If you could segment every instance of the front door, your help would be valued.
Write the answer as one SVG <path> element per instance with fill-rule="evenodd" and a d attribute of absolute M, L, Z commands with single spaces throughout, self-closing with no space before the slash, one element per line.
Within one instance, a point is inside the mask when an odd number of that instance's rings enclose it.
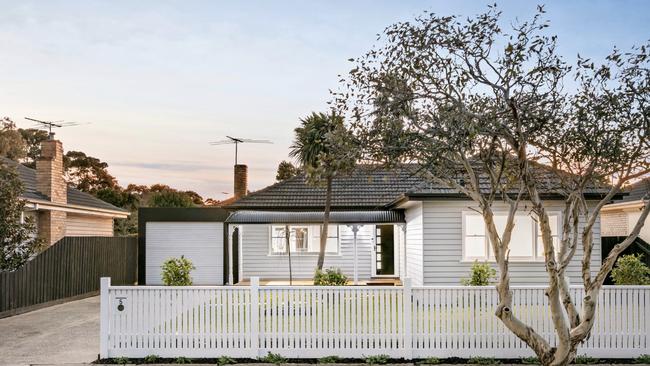
<path fill-rule="evenodd" d="M 394 225 L 377 225 L 375 228 L 375 242 L 373 264 L 374 275 L 379 276 L 395 276 L 395 254 Z"/>

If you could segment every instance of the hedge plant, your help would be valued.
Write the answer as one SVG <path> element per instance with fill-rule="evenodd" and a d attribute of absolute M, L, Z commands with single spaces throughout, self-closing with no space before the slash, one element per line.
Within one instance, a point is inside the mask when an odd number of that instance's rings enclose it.
<path fill-rule="evenodd" d="M 195 267 L 191 261 L 183 256 L 179 258 L 170 258 L 163 263 L 162 268 L 162 279 L 164 284 L 168 286 L 190 286 L 193 282 L 190 273 Z"/>

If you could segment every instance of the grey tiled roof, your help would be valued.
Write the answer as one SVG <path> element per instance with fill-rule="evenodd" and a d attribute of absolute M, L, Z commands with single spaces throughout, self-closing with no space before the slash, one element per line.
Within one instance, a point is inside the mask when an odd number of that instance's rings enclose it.
<path fill-rule="evenodd" d="M 37 191 L 36 174 L 35 170 L 4 157 L 0 157 L 1 162 L 14 167 L 18 174 L 19 178 L 23 184 L 24 192 L 22 196 L 25 199 L 33 199 L 49 201 L 49 197 Z M 127 212 L 127 211 L 99 199 L 87 193 L 78 190 L 74 188 L 68 187 L 67 190 L 67 196 L 68 204 L 92 208 Z"/>
<path fill-rule="evenodd" d="M 380 210 L 388 207 L 403 196 L 418 197 L 465 198 L 462 193 L 443 184 L 434 184 L 415 174 L 415 166 L 389 170 L 371 166 L 361 165 L 351 174 L 334 178 L 332 185 L 332 210 L 352 210 L 359 209 Z M 326 188 L 322 187 L 315 187 L 308 184 L 304 176 L 300 175 L 249 194 L 225 207 L 232 209 L 294 209 L 299 210 L 320 209 L 324 207 Z M 544 187 L 542 194 L 549 195 L 558 195 L 557 180 L 546 167 L 538 167 L 535 172 Z M 480 185 L 487 191 L 489 184 L 487 177 L 481 177 Z M 594 188 L 586 190 L 586 193 L 602 194 L 604 190 Z"/>
<path fill-rule="evenodd" d="M 623 202 L 628 202 L 641 200 L 650 190 L 650 178 L 645 178 L 627 187 L 624 191 L 628 193 L 628 195 L 619 200 L 616 200 L 616 203 Z"/>

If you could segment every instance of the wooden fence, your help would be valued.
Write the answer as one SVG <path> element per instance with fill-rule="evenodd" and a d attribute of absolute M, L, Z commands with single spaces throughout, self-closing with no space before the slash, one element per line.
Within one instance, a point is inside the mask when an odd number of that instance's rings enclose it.
<path fill-rule="evenodd" d="M 259 357 L 271 352 L 294 358 L 310 358 L 330 356 L 355 357 L 384 354 L 394 358 L 465 357 L 477 356 L 507 358 L 533 356 L 532 351 L 506 329 L 494 315 L 497 297 L 494 287 L 411 287 L 409 279 L 400 287 L 369 287 L 259 286 L 259 279 L 253 278 L 250 286 L 218 287 L 205 286 L 179 287 L 150 286 L 130 287 L 110 286 L 110 279 L 102 279 L 100 357 L 142 357 L 153 354 L 163 357 Z M 579 348 L 579 353 L 595 357 L 631 358 L 650 353 L 650 286 L 607 287 L 602 290 L 595 324 L 590 338 Z M 513 287 L 514 312 L 551 342 L 555 338 L 543 286 Z M 582 287 L 572 287 L 574 298 L 581 298 Z"/>
<path fill-rule="evenodd" d="M 131 285 L 137 281 L 137 237 L 65 237 L 38 255 L 16 271 L 0 273 L 0 318 L 76 298 L 98 293 L 101 277 L 109 276 L 113 278 L 116 284 Z"/>

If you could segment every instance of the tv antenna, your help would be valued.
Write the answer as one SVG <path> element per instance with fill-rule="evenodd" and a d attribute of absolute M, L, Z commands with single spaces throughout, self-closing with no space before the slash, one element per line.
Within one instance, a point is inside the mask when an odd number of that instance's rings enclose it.
<path fill-rule="evenodd" d="M 235 144 L 235 165 L 237 165 L 238 159 L 238 144 L 243 143 L 253 143 L 270 144 L 274 143 L 269 140 L 258 140 L 242 138 L 238 138 L 229 136 L 226 135 L 227 139 L 213 142 L 209 142 L 210 145 L 220 145 Z"/>
<path fill-rule="evenodd" d="M 59 121 L 45 121 L 27 117 L 23 117 L 27 120 L 38 123 L 30 128 L 46 129 L 48 131 L 48 135 L 49 139 L 53 138 L 54 134 L 52 131 L 53 128 L 57 128 L 70 127 L 81 125 L 89 124 L 89 122 L 64 122 L 63 120 Z"/>

